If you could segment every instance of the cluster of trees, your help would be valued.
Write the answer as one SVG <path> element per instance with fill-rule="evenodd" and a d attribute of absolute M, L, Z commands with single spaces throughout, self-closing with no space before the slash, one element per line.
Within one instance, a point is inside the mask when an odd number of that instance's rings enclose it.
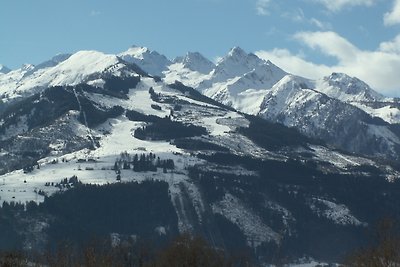
<path fill-rule="evenodd" d="M 227 152 L 230 150 L 227 148 L 214 143 L 209 142 L 205 140 L 200 139 L 188 138 L 180 138 L 173 141 L 174 145 L 179 148 L 198 151 L 201 150 L 211 150 L 216 151 Z"/>
<path fill-rule="evenodd" d="M 158 102 L 160 101 L 160 94 L 158 94 L 154 91 L 153 87 L 150 87 L 148 93 L 149 91 L 150 96 L 153 101 Z"/>
<path fill-rule="evenodd" d="M 149 93 L 152 100 L 159 103 L 167 103 L 175 105 L 171 111 L 171 116 L 173 113 L 173 111 L 179 111 L 182 109 L 182 105 L 180 104 L 190 104 L 190 103 L 184 100 L 174 97 L 166 95 L 161 95 L 161 93 L 156 93 L 152 87 L 149 88 Z M 153 105 L 151 106 L 155 109 L 159 109 L 154 107 L 153 106 Z M 158 106 L 159 107 L 158 105 L 154 105 L 154 106 Z"/>
<path fill-rule="evenodd" d="M 105 110 L 101 109 L 98 107 L 92 102 L 85 98 L 81 98 L 80 100 L 82 105 L 82 111 L 79 118 L 80 122 L 84 124 L 87 122 L 88 126 L 89 127 L 93 127 L 102 123 L 111 118 L 115 118 L 123 114 L 124 110 L 121 106 L 113 106 L 112 108 Z M 84 112 L 86 116 L 86 122 L 83 113 Z"/>
<path fill-rule="evenodd" d="M 25 242 L 36 242 L 32 248 L 33 253 L 40 252 L 46 249 L 47 244 L 52 248 L 61 242 L 67 240 L 73 245 L 74 249 L 78 249 L 93 237 L 106 238 L 112 233 L 117 233 L 128 237 L 134 235 L 159 242 L 169 239 L 178 233 L 177 224 L 177 217 L 168 192 L 168 184 L 164 182 L 145 181 L 141 183 L 115 183 L 102 186 L 82 184 L 71 189 L 45 197 L 44 202 L 38 205 L 34 201 L 25 204 L 16 202 L 4 202 L 0 209 L 0 251 L 19 250 L 25 247 Z M 32 227 L 41 222 L 49 223 L 40 234 L 46 239 L 32 237 Z M 161 225 L 166 228 L 165 234 L 161 235 L 154 230 Z"/>
<path fill-rule="evenodd" d="M 109 91 L 118 93 L 125 94 L 125 95 L 129 93 L 129 89 L 136 88 L 137 85 L 140 81 L 140 76 L 120 77 L 115 76 L 111 76 L 104 79 L 105 80 L 104 89 Z"/>
<path fill-rule="evenodd" d="M 171 120 L 169 116 L 164 118 L 156 121 L 146 126 L 136 129 L 134 133 L 135 137 L 142 140 L 168 140 L 180 138 L 199 136 L 207 134 L 207 131 L 204 127 L 192 125 L 187 125 L 181 122 Z"/>
<path fill-rule="evenodd" d="M 132 110 L 127 110 L 125 115 L 126 115 L 127 118 L 132 121 L 152 122 L 155 122 L 161 119 L 161 118 L 158 117 L 153 115 L 146 115 L 142 113 Z"/>
<path fill-rule="evenodd" d="M 123 152 L 118 159 L 114 162 L 113 170 L 117 171 L 123 169 L 127 170 L 131 169 L 136 172 L 154 171 L 155 173 L 157 170 L 157 168 L 163 168 L 164 174 L 169 170 L 173 170 L 175 167 L 174 161 L 171 159 L 161 159 L 155 154 L 151 152 L 148 154 L 143 153 L 139 155 L 137 154 L 131 156 L 128 152 Z"/>
<path fill-rule="evenodd" d="M 303 146 L 309 143 L 315 143 L 320 144 L 321 142 L 306 137 L 293 128 L 289 128 L 280 124 L 268 122 L 265 120 L 256 116 L 246 115 L 246 117 L 250 122 L 249 127 L 243 127 L 238 129 L 239 133 L 247 137 L 263 148 L 270 150 L 274 150 L 279 149 L 286 146 Z"/>
<path fill-rule="evenodd" d="M 158 105 L 154 104 L 151 104 L 151 108 L 155 109 L 153 110 L 157 110 L 161 111 L 162 109 L 162 107 Z"/>
<path fill-rule="evenodd" d="M 37 169 L 40 169 L 40 167 L 39 163 L 35 161 L 36 162 L 34 162 L 31 164 L 26 165 L 23 167 L 23 171 L 25 174 L 28 173 L 32 172 L 36 166 Z"/>
<path fill-rule="evenodd" d="M 82 183 L 75 174 L 73 176 L 69 178 L 65 178 L 63 179 L 58 183 L 51 182 L 47 182 L 46 181 L 45 186 L 54 186 L 60 189 L 60 190 L 66 188 L 70 189 L 71 188 L 78 185 L 81 185 Z"/>

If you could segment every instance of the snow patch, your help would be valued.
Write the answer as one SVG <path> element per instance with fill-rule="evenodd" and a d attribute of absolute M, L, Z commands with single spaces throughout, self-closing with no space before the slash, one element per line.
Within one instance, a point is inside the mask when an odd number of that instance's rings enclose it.
<path fill-rule="evenodd" d="M 367 223 L 362 222 L 352 215 L 350 210 L 346 206 L 342 204 L 338 204 L 331 201 L 326 200 L 318 198 L 311 198 L 310 209 L 319 216 L 321 216 L 333 221 L 335 223 L 341 225 L 367 226 Z"/>
<path fill-rule="evenodd" d="M 223 215 L 225 217 L 230 221 L 238 226 L 243 232 L 247 239 L 248 245 L 255 248 L 259 246 L 265 242 L 269 242 L 273 241 L 278 243 L 281 237 L 268 226 L 264 224 L 262 220 L 259 216 L 255 214 L 238 199 L 234 196 L 228 193 L 226 193 L 221 201 L 216 203 L 212 204 L 212 209 L 214 213 Z"/>

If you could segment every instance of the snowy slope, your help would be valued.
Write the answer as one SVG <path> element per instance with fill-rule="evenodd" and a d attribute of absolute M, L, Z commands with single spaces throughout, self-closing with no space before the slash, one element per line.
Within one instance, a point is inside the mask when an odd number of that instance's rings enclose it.
<path fill-rule="evenodd" d="M 62 129 L 62 134 L 72 133 L 81 139 L 86 139 L 88 135 L 92 135 L 94 139 L 100 139 L 99 146 L 93 150 L 85 148 L 64 155 L 67 142 L 59 138 L 55 138 L 49 145 L 51 152 L 48 157 L 39 160 L 40 170 L 35 170 L 31 173 L 23 174 L 22 170 L 17 170 L 6 174 L 0 177 L 0 181 L 4 182 L 0 196 L 2 200 L 31 201 L 42 201 L 43 197 L 34 192 L 40 190 L 48 194 L 52 194 L 58 190 L 44 185 L 48 182 L 57 182 L 61 179 L 75 175 L 84 183 L 97 183 L 102 184 L 115 181 L 115 173 L 110 170 L 115 160 L 121 152 L 138 153 L 145 151 L 155 153 L 162 158 L 173 158 L 177 161 L 176 182 L 188 181 L 186 168 L 188 164 L 198 164 L 202 161 L 170 143 L 165 141 L 140 140 L 133 136 L 134 130 L 146 124 L 142 122 L 133 122 L 127 119 L 124 115 L 111 119 L 92 129 L 78 121 L 80 111 L 72 110 L 53 125 L 47 126 L 40 131 L 47 135 L 50 131 L 55 132 L 56 127 Z M 174 112 L 174 120 L 205 127 L 210 135 L 204 139 L 228 148 L 232 152 L 265 159 L 285 160 L 281 153 L 274 153 L 261 148 L 248 139 L 235 132 L 238 127 L 248 127 L 249 121 L 241 114 L 188 98 L 188 96 L 178 92 L 161 83 L 157 83 L 151 78 L 142 78 L 140 82 L 135 89 L 131 89 L 126 99 L 116 98 L 106 95 L 95 93 L 83 92 L 79 95 L 91 101 L 103 109 L 110 109 L 115 106 L 162 118 L 169 115 L 174 104 L 153 101 L 148 91 L 151 86 L 157 94 L 176 101 L 183 101 L 185 107 L 180 111 Z M 322 95 L 311 90 L 298 87 L 299 97 L 294 91 L 286 90 L 285 84 L 304 84 L 302 79 L 294 76 L 287 76 L 277 88 L 273 88 L 274 95 L 285 93 L 287 102 L 291 99 L 313 100 L 314 94 Z M 338 170 L 345 170 L 349 166 L 357 166 L 361 164 L 374 164 L 373 162 L 357 158 L 352 159 L 335 152 L 336 157 L 344 162 L 338 163 Z M 170 175 L 164 177 L 157 174 L 151 175 L 145 174 L 132 177 L 127 173 L 123 173 L 123 177 L 130 181 L 140 181 L 144 179 L 167 179 Z M 322 161 L 331 160 L 333 156 L 324 148 L 314 147 L 315 158 Z M 224 209 L 225 201 L 214 205 L 214 212 L 226 215 L 231 220 L 236 215 Z M 265 106 L 269 111 L 265 114 L 277 114 L 279 108 L 286 106 L 279 102 L 272 110 L 270 106 Z M 28 128 L 23 128 L 18 121 L 15 127 L 21 130 L 18 134 L 25 134 Z M 266 233 L 264 241 L 277 238 L 275 233 Z M 249 230 L 243 228 L 250 238 L 255 235 L 255 229 Z M 77 159 L 96 159 L 95 162 L 80 163 Z M 175 182 L 171 186 L 171 192 L 180 192 Z M 12 138 L 15 134 L 2 135 L 3 139 Z M 239 221 L 239 227 L 246 227 L 246 221 Z M 188 229 L 189 226 L 182 222 L 182 229 Z M 269 229 L 260 222 L 257 227 Z M 161 109 L 153 109 L 153 105 L 158 105 Z M 237 204 L 238 208 L 244 209 L 242 204 Z M 51 164 L 55 159 L 59 164 Z M 242 168 L 240 173 L 247 173 Z M 91 170 L 82 170 L 87 167 Z M 378 129 L 375 134 L 380 134 Z"/>
<path fill-rule="evenodd" d="M 67 85 L 75 85 L 83 82 L 87 82 L 92 75 L 106 71 L 118 74 L 118 71 L 125 66 L 116 55 L 107 55 L 103 53 L 95 51 L 80 51 L 70 56 L 68 55 L 55 58 L 48 62 L 41 64 L 36 67 L 28 65 L 4 75 L 0 79 L 0 94 L 4 96 L 3 99 L 8 100 L 24 96 L 29 96 L 42 90 L 50 86 Z"/>
<path fill-rule="evenodd" d="M 39 161 L 41 169 L 21 176 L 23 170 L 17 170 L 0 177 L 6 181 L 6 186 L 2 186 L 11 194 L 0 194 L 1 199 L 9 201 L 13 200 L 25 202 L 30 200 L 39 201 L 44 199 L 32 193 L 35 187 L 49 194 L 55 193 L 53 189 L 44 186 L 45 182 L 59 182 L 60 177 L 69 177 L 76 175 L 85 183 L 105 183 L 115 181 L 115 173 L 109 170 L 121 152 L 138 153 L 145 151 L 155 153 L 162 158 L 180 159 L 181 164 L 177 165 L 177 172 L 185 172 L 183 164 L 184 158 L 187 165 L 193 160 L 193 164 L 200 163 L 199 159 L 188 159 L 189 154 L 166 141 L 149 141 L 137 139 L 133 135 L 134 130 L 143 126 L 145 122 L 132 122 L 123 115 L 117 118 L 108 120 L 94 129 L 90 129 L 76 119 L 79 117 L 79 111 L 73 110 L 61 119 L 60 123 L 72 131 L 79 137 L 84 138 L 89 134 L 97 138 L 101 138 L 99 147 L 94 150 L 84 149 L 67 154 L 62 153 L 64 146 L 62 140 L 56 140 L 50 145 L 51 151 L 50 156 Z M 236 128 L 232 123 L 226 124 L 223 119 L 235 120 L 239 119 L 246 121 L 243 116 L 234 112 L 222 110 L 218 112 L 208 112 L 215 110 L 216 106 L 193 100 L 160 83 L 156 83 L 152 78 L 143 78 L 135 89 L 130 90 L 127 99 L 114 98 L 102 94 L 83 92 L 81 96 L 97 104 L 100 108 L 109 109 L 115 106 L 120 106 L 128 110 L 134 110 L 143 114 L 156 116 L 162 118 L 169 115 L 172 108 L 171 104 L 159 103 L 152 100 L 149 91 L 150 86 L 157 93 L 185 101 L 189 107 L 184 112 L 181 116 L 176 116 L 175 120 L 194 123 L 207 129 L 211 136 L 220 137 L 228 136 L 227 132 Z M 94 171 L 88 172 L 82 172 L 78 170 L 78 158 L 84 159 L 93 158 L 102 163 L 85 164 L 89 167 L 95 166 Z M 18 194 L 22 188 L 28 188 L 31 183 L 30 189 L 32 194 Z M 52 164 L 53 159 L 64 163 L 57 165 Z M 2 138 L 7 139 L 16 135 L 2 135 Z M 151 107 L 156 104 L 161 107 L 161 111 Z M 23 179 L 29 181 L 27 185 L 22 183 Z M 145 175 L 136 179 L 144 179 Z M 102 171 L 102 166 L 108 170 Z M 242 120 L 240 126 L 244 124 Z M 19 126 L 20 122 L 15 125 Z M 65 162 L 61 159 L 68 160 Z"/>
<path fill-rule="evenodd" d="M 351 104 L 361 109 L 372 116 L 380 118 L 387 122 L 392 124 L 396 124 L 400 123 L 400 111 L 399 104 L 396 102 L 385 102 L 379 103 L 379 101 L 377 106 L 374 106 L 375 102 L 370 103 L 372 105 L 368 105 L 369 103 L 367 103 L 353 102 Z"/>
<path fill-rule="evenodd" d="M 163 72 L 164 79 L 163 79 L 166 83 L 171 84 L 175 82 L 175 81 L 179 81 L 187 86 L 195 88 L 199 86 L 199 84 L 205 80 L 209 79 L 211 71 L 215 68 L 214 64 L 199 53 L 195 52 L 189 52 L 183 57 L 179 57 L 173 60 L 173 64 L 169 65 L 167 70 Z"/>
<path fill-rule="evenodd" d="M 198 87 L 200 83 L 209 78 L 211 76 L 208 74 L 204 74 L 197 71 L 194 71 L 186 67 L 187 66 L 183 63 L 180 62 L 169 65 L 167 70 L 163 72 L 164 79 L 163 77 L 164 82 L 168 84 L 172 84 L 176 81 L 179 81 L 187 86 L 193 87 L 194 88 Z"/>
<path fill-rule="evenodd" d="M 146 72 L 152 75 L 159 76 L 161 77 L 163 71 L 167 70 L 167 66 L 169 66 L 172 62 L 164 56 L 155 51 L 152 51 L 145 47 L 133 46 L 126 51 L 119 54 L 118 56 L 129 63 L 133 63 L 137 65 Z"/>
<path fill-rule="evenodd" d="M 15 91 L 20 80 L 21 81 L 22 80 L 25 74 L 33 70 L 35 66 L 27 64 L 24 64 L 21 68 L 14 70 L 0 76 L 0 93 L 2 96 L 2 98 L 8 97 L 13 95 L 13 91 Z"/>
<path fill-rule="evenodd" d="M 362 225 L 366 223 L 361 222 L 353 215 L 352 215 L 350 211 L 345 205 L 336 203 L 324 199 L 314 198 L 310 200 L 310 209 L 315 213 L 322 217 L 324 217 L 332 221 L 337 224 L 342 225 Z"/>

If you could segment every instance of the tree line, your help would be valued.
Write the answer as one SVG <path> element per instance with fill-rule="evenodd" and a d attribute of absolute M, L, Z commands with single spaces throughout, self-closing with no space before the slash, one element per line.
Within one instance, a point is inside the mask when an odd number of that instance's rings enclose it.
<path fill-rule="evenodd" d="M 151 171 L 156 172 L 158 168 L 162 168 L 165 174 L 168 170 L 172 170 L 176 167 L 173 159 L 162 159 L 158 156 L 151 152 L 148 154 L 143 153 L 141 154 L 137 154 L 131 155 L 126 152 L 121 153 L 119 158 L 117 158 L 112 169 L 119 172 L 121 169 L 128 170 L 132 170 L 135 172 L 142 172 Z"/>

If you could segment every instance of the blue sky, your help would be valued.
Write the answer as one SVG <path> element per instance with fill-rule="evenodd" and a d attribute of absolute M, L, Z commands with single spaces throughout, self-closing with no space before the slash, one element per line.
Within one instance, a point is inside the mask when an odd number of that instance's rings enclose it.
<path fill-rule="evenodd" d="M 364 79 L 376 89 L 388 95 L 400 95 L 400 48 L 400 0 L 168 0 L 148 0 L 144 1 L 124 0 L 71 0 L 67 1 L 53 0 L 0 0 L 0 63 L 12 68 L 17 68 L 24 63 L 37 64 L 59 53 L 69 53 L 81 50 L 97 50 L 108 53 L 118 53 L 128 49 L 133 44 L 149 47 L 171 58 L 184 54 L 188 51 L 198 51 L 211 59 L 225 55 L 232 46 L 239 46 L 249 52 L 256 52 L 259 56 L 270 60 L 287 71 L 311 78 L 317 78 L 337 70 Z"/>

